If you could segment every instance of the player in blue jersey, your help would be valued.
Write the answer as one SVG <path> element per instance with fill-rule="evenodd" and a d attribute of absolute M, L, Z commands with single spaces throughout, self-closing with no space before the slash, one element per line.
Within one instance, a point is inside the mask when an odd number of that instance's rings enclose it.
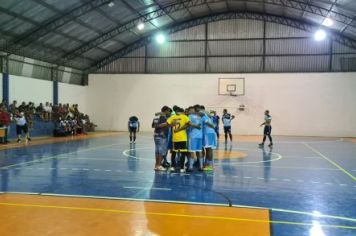
<path fill-rule="evenodd" d="M 199 109 L 197 109 L 193 107 L 189 107 L 189 117 L 190 123 L 189 121 L 188 136 L 188 150 L 190 154 L 188 162 L 188 168 L 187 170 L 188 172 L 193 170 L 193 165 L 196 160 L 198 160 L 199 166 L 199 170 L 202 171 L 203 169 L 203 158 L 202 154 L 203 144 L 203 133 L 201 121 L 201 117 L 199 113 Z"/>
<path fill-rule="evenodd" d="M 199 113 L 200 113 L 202 117 L 201 120 L 203 131 L 203 146 L 205 150 L 205 165 L 204 169 L 205 171 L 209 171 L 213 170 L 213 149 L 216 149 L 217 142 L 216 138 L 215 127 L 213 123 L 211 118 L 208 115 L 205 110 L 205 107 L 203 106 L 196 105 L 197 109 L 199 109 Z"/>

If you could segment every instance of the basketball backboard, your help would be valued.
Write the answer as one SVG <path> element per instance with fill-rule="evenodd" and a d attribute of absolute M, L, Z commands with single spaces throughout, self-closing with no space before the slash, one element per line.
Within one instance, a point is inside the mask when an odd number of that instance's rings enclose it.
<path fill-rule="evenodd" d="M 218 95 L 240 96 L 246 95 L 245 94 L 245 79 L 243 78 L 219 78 L 218 83 Z"/>

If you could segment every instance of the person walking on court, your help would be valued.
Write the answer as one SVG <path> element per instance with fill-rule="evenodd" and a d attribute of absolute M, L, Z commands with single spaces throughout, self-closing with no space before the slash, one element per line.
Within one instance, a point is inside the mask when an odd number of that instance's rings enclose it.
<path fill-rule="evenodd" d="M 14 119 L 16 123 L 16 132 L 18 137 L 17 142 L 20 143 L 21 141 L 21 136 L 22 132 L 24 132 L 28 141 L 31 141 L 30 135 L 29 134 L 27 122 L 25 116 L 23 112 L 21 112 L 21 113 L 17 111 L 15 116 Z"/>
<path fill-rule="evenodd" d="M 137 117 L 136 116 L 132 116 L 129 118 L 128 125 L 128 129 L 130 137 L 130 143 L 135 143 L 136 141 L 136 132 L 139 132 L 139 121 Z"/>
<path fill-rule="evenodd" d="M 269 115 L 269 110 L 266 110 L 264 114 L 265 116 L 264 118 L 265 122 L 260 125 L 260 127 L 264 126 L 264 131 L 263 142 L 258 145 L 261 147 L 263 147 L 266 139 L 266 137 L 268 137 L 270 141 L 269 147 L 272 147 L 273 145 L 271 134 L 272 128 L 271 124 L 272 118 L 270 114 Z"/>
<path fill-rule="evenodd" d="M 223 111 L 222 122 L 224 127 L 225 139 L 225 143 L 227 143 L 227 137 L 229 134 L 230 142 L 232 142 L 231 125 L 231 121 L 236 117 L 228 113 L 227 109 L 224 109 Z"/>

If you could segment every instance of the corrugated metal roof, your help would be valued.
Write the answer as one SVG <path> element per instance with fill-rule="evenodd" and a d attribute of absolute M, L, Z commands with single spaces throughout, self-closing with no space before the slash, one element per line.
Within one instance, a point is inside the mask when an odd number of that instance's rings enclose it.
<path fill-rule="evenodd" d="M 325 18 L 330 18 L 334 20 L 334 24 L 331 29 L 356 41 L 356 21 L 354 20 L 356 12 L 356 5 L 354 0 L 341 0 L 337 1 L 325 0 L 302 1 L 294 0 L 277 1 L 273 0 L 243 0 L 239 1 L 229 0 L 119 0 L 29 0 L 0 1 L 0 50 L 10 53 L 17 53 L 29 57 L 36 47 L 43 47 L 48 54 L 37 53 L 35 59 L 40 59 L 52 63 L 85 69 L 89 68 L 111 55 L 163 27 L 169 27 L 185 21 L 222 12 L 256 12 L 291 18 L 301 22 L 311 23 L 321 25 Z M 227 39 L 246 38 L 258 38 L 263 37 L 263 21 L 257 21 L 237 20 L 228 22 L 222 21 L 209 24 L 208 39 L 223 38 Z M 310 33 L 273 23 L 266 23 L 266 37 L 310 37 Z M 177 33 L 170 39 L 204 39 L 205 27 L 197 27 L 186 32 Z M 301 51 L 308 51 L 312 50 L 309 45 L 295 41 L 296 45 L 307 48 Z M 145 22 L 145 28 L 142 32 L 135 27 L 139 21 Z M 111 1 L 115 5 L 111 7 L 107 4 Z M 282 45 L 278 50 L 273 46 L 274 51 L 282 50 Z M 233 51 L 240 51 L 231 45 Z M 289 52 L 297 50 L 284 48 Z M 209 49 L 214 50 L 212 44 Z M 227 51 L 224 47 L 220 50 Z"/>

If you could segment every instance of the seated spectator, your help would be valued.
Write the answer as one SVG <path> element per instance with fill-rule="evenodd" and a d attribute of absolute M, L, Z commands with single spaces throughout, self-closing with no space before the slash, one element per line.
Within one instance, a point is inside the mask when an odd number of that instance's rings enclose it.
<path fill-rule="evenodd" d="M 4 110 L 5 108 L 7 112 L 8 110 L 8 103 L 6 99 L 3 99 L 1 103 L 0 102 L 0 106 L 4 108 Z"/>
<path fill-rule="evenodd" d="M 60 118 L 55 122 L 55 128 L 53 133 L 55 137 L 67 136 L 70 131 L 68 126 L 65 120 L 62 119 L 62 117 L 58 117 Z"/>

